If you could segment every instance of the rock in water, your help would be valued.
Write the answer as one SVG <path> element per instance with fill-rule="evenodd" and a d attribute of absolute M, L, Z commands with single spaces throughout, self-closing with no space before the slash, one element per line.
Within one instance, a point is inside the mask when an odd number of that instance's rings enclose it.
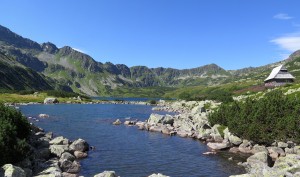
<path fill-rule="evenodd" d="M 16 166 L 14 166 L 11 164 L 7 164 L 3 166 L 2 167 L 3 171 L 4 169 L 4 175 L 1 174 L 1 172 L 0 172 L 0 176 L 11 177 L 26 177 L 26 175 L 25 171 L 21 168 Z"/>
<path fill-rule="evenodd" d="M 77 139 L 79 140 L 75 140 L 69 147 L 71 151 L 76 151 L 85 152 L 89 150 L 89 145 L 86 141 L 82 139 Z"/>
<path fill-rule="evenodd" d="M 170 177 L 165 175 L 164 175 L 160 173 L 156 174 L 153 174 L 147 177 Z"/>
<path fill-rule="evenodd" d="M 121 125 L 122 123 L 118 118 L 114 123 L 113 121 L 113 125 Z"/>
<path fill-rule="evenodd" d="M 211 143 L 211 142 L 207 144 L 208 147 L 214 150 L 219 150 L 226 149 L 230 147 L 229 143 L 225 142 L 219 143 Z"/>
<path fill-rule="evenodd" d="M 54 104 L 59 103 L 58 99 L 56 98 L 45 98 L 44 103 L 45 104 Z"/>
<path fill-rule="evenodd" d="M 94 177 L 117 177 L 117 176 L 114 171 L 104 171 L 104 172 L 94 175 Z"/>

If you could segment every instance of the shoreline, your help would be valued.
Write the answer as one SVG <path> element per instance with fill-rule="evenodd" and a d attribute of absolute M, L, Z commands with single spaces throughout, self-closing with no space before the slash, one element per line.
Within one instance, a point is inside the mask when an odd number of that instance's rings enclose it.
<path fill-rule="evenodd" d="M 145 122 L 127 120 L 123 123 L 128 126 L 137 126 L 139 130 L 144 130 L 154 132 L 158 132 L 172 136 L 177 135 L 184 138 L 191 138 L 199 140 L 207 145 L 212 150 L 202 154 L 204 155 L 212 155 L 222 151 L 236 154 L 240 156 L 244 155 L 248 157 L 246 162 L 239 162 L 237 165 L 243 166 L 247 173 L 238 175 L 232 175 L 232 177 L 259 176 L 278 176 L 282 175 L 291 176 L 300 176 L 300 146 L 292 142 L 275 142 L 270 146 L 261 145 L 253 143 L 251 140 L 242 139 L 235 135 L 229 132 L 228 128 L 218 125 L 210 126 L 207 117 L 210 112 L 220 104 L 216 102 L 207 100 L 205 101 L 176 101 L 171 103 L 169 102 L 160 101 L 157 106 L 151 109 L 155 111 L 159 111 L 174 112 L 179 114 L 173 116 L 168 114 L 162 115 L 153 113 Z M 121 124 L 120 119 L 112 124 L 119 125 Z M 228 160 L 232 160 L 230 157 Z"/>

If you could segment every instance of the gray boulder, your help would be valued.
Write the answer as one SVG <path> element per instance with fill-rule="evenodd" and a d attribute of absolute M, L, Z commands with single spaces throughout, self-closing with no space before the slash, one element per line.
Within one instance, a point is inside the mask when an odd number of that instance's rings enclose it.
<path fill-rule="evenodd" d="M 51 145 L 68 145 L 69 144 L 69 140 L 68 139 L 63 137 L 64 136 L 60 136 L 55 138 L 48 143 Z"/>
<path fill-rule="evenodd" d="M 51 154 L 53 154 L 57 156 L 57 157 L 61 157 L 61 155 L 65 152 L 69 151 L 69 146 L 67 145 L 50 145 L 49 149 L 50 149 Z"/>
<path fill-rule="evenodd" d="M 25 172 L 22 168 L 15 166 L 11 164 L 4 164 L 6 165 L 2 166 L 3 174 L 1 174 L 2 172 L 0 171 L 0 176 L 4 175 L 2 176 L 6 177 L 26 177 L 26 173 Z"/>
<path fill-rule="evenodd" d="M 80 168 L 81 168 L 79 163 L 76 161 L 72 161 L 74 162 L 67 160 L 62 160 L 64 161 L 60 162 L 60 167 L 63 172 L 65 172 L 75 174 L 80 172 Z"/>
<path fill-rule="evenodd" d="M 74 156 L 68 152 L 64 152 L 61 156 L 60 160 L 59 161 L 69 160 L 69 161 L 73 162 L 75 160 L 75 156 Z"/>
<path fill-rule="evenodd" d="M 45 98 L 44 103 L 45 104 L 54 104 L 59 103 L 58 99 L 56 98 Z"/>
<path fill-rule="evenodd" d="M 288 147 L 288 144 L 284 142 L 278 142 L 277 146 L 280 148 L 284 148 L 283 149 Z"/>
<path fill-rule="evenodd" d="M 218 143 L 214 143 L 210 142 L 206 144 L 208 145 L 207 146 L 212 149 L 215 150 L 221 150 L 230 148 L 230 144 L 226 142 Z"/>
<path fill-rule="evenodd" d="M 147 121 L 147 123 L 151 124 L 151 125 L 159 123 L 161 123 L 164 117 L 163 115 L 156 114 L 152 113 Z"/>
<path fill-rule="evenodd" d="M 94 175 L 94 177 L 117 177 L 117 176 L 114 171 L 104 171 L 104 172 Z"/>
<path fill-rule="evenodd" d="M 86 158 L 88 155 L 87 153 L 79 151 L 75 151 L 74 154 L 74 156 L 78 159 Z"/>
<path fill-rule="evenodd" d="M 78 139 L 74 141 L 69 147 L 71 151 L 76 151 L 85 152 L 89 150 L 89 145 L 85 140 L 81 139 Z"/>
<path fill-rule="evenodd" d="M 243 142 L 244 143 L 240 144 L 239 149 L 240 152 L 245 153 L 252 153 L 252 147 L 253 147 L 251 143 L 252 142 L 250 142 L 247 140 L 243 140 Z"/>
<path fill-rule="evenodd" d="M 256 145 L 253 146 L 252 151 L 253 154 L 260 152 L 264 152 L 268 153 L 268 151 L 266 147 L 265 146 L 256 144 Z"/>
<path fill-rule="evenodd" d="M 268 147 L 267 150 L 268 148 L 269 155 L 273 160 L 277 160 L 279 157 L 283 157 L 287 155 L 286 154 L 282 148 L 276 147 Z"/>

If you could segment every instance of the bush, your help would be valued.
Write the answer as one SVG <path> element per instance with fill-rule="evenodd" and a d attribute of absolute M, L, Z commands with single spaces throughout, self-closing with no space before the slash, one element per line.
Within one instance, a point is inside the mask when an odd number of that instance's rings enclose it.
<path fill-rule="evenodd" d="M 151 100 L 148 102 L 152 105 L 156 105 L 157 103 L 157 101 L 155 100 Z"/>
<path fill-rule="evenodd" d="M 214 112 L 209 115 L 209 120 L 212 125 L 217 124 L 221 124 L 228 127 L 232 133 L 234 133 L 243 138 L 255 141 L 256 143 L 267 144 L 271 144 L 275 140 L 286 141 L 290 140 L 299 143 L 300 141 L 300 101 L 296 98 L 290 98 L 284 95 L 281 91 L 277 90 L 269 93 L 265 95 L 265 97 L 258 100 L 248 99 L 244 102 L 235 102 L 223 104 Z"/>
<path fill-rule="evenodd" d="M 0 166 L 1 166 L 6 163 L 14 163 L 20 161 L 25 157 L 27 156 L 29 151 L 29 147 L 26 141 L 26 140 L 29 136 L 30 132 L 30 125 L 26 118 L 18 111 L 13 108 L 7 107 L 2 104 L 0 104 L 0 153 L 1 151 Z"/>

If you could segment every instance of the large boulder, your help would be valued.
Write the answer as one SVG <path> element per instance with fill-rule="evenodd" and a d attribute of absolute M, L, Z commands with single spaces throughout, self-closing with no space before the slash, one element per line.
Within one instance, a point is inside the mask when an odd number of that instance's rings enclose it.
<path fill-rule="evenodd" d="M 117 176 L 114 171 L 104 171 L 104 172 L 94 175 L 94 177 L 117 177 Z"/>
<path fill-rule="evenodd" d="M 207 143 L 207 146 L 212 149 L 215 150 L 219 150 L 228 149 L 230 146 L 230 144 L 226 142 L 218 143 L 214 143 L 211 142 Z"/>
<path fill-rule="evenodd" d="M 64 136 L 60 136 L 55 138 L 48 143 L 51 145 L 68 145 L 69 144 L 69 140 L 68 139 L 63 137 Z"/>
<path fill-rule="evenodd" d="M 71 151 L 76 151 L 85 152 L 89 150 L 89 145 L 85 140 L 81 139 L 78 139 L 74 141 L 69 147 Z"/>
<path fill-rule="evenodd" d="M 251 143 L 252 142 L 250 142 L 247 140 L 243 140 L 243 143 L 239 145 L 239 151 L 243 153 L 252 153 L 252 147 L 253 147 Z"/>
<path fill-rule="evenodd" d="M 45 104 L 54 104 L 59 103 L 58 99 L 56 98 L 45 98 L 44 103 Z"/>
<path fill-rule="evenodd" d="M 237 136 L 236 136 L 231 133 L 230 133 L 228 128 L 226 128 L 226 130 L 225 128 L 223 132 L 224 134 L 224 139 L 227 140 L 234 145 L 238 146 L 239 145 L 243 142 L 242 139 Z"/>
<path fill-rule="evenodd" d="M 74 156 L 78 159 L 86 158 L 88 156 L 86 152 L 76 151 L 74 152 Z"/>
<path fill-rule="evenodd" d="M 52 145 L 49 147 L 51 154 L 57 155 L 55 156 L 60 157 L 61 157 L 61 155 L 65 152 L 69 151 L 69 146 L 67 145 Z"/>
<path fill-rule="evenodd" d="M 22 168 L 15 166 L 11 164 L 7 164 L 3 166 L 2 165 L 3 174 L 0 170 L 0 176 L 9 177 L 26 177 L 26 173 L 25 172 Z"/>
<path fill-rule="evenodd" d="M 74 156 L 68 152 L 64 152 L 61 156 L 59 161 L 61 162 L 65 160 L 68 160 L 72 162 L 75 160 L 75 156 Z"/>
<path fill-rule="evenodd" d="M 151 125 L 159 123 L 161 123 L 164 117 L 163 115 L 156 114 L 152 113 L 147 121 L 147 123 L 151 124 Z"/>
<path fill-rule="evenodd" d="M 270 156 L 273 160 L 277 160 L 279 157 L 283 157 L 287 155 L 286 154 L 285 152 L 282 148 L 276 147 L 269 147 L 267 148 Z"/>
<path fill-rule="evenodd" d="M 260 152 L 264 152 L 268 153 L 268 151 L 266 147 L 265 146 L 256 144 L 256 145 L 253 146 L 252 151 L 253 154 Z"/>
<path fill-rule="evenodd" d="M 69 160 L 62 160 L 64 161 L 60 162 L 60 167 L 63 172 L 71 173 L 74 174 L 79 173 L 81 168 L 79 163 L 77 161 L 73 161 L 73 162 Z"/>

